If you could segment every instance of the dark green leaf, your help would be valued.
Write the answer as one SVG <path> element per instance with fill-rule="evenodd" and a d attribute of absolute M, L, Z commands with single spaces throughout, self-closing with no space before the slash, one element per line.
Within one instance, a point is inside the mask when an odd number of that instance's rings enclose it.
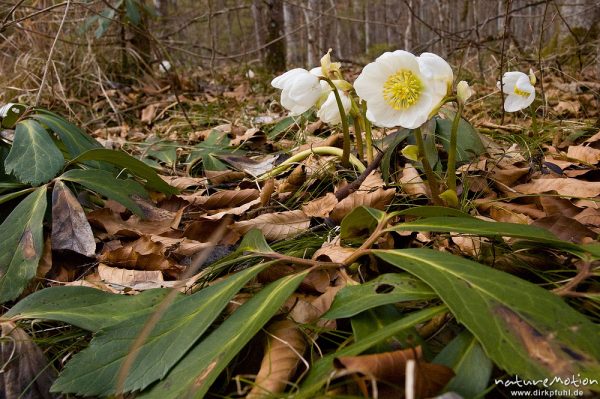
<path fill-rule="evenodd" d="M 524 379 L 543 379 L 553 375 L 563 377 L 580 374 L 584 377 L 596 379 L 600 372 L 600 337 L 597 326 L 567 305 L 561 298 L 531 283 L 511 275 L 463 258 L 446 253 L 423 248 L 398 250 L 373 250 L 376 256 L 394 266 L 407 271 L 421 279 L 430 286 L 448 306 L 459 322 L 465 325 L 482 345 L 490 358 L 501 368 Z M 599 384 L 587 388 L 600 390 Z"/>
<path fill-rule="evenodd" d="M 426 300 L 435 298 L 436 294 L 425 284 L 421 281 L 406 273 L 391 273 L 384 274 L 368 282 L 358 285 L 348 285 L 338 292 L 329 310 L 322 318 L 328 319 L 347 318 L 355 315 L 365 310 L 382 305 L 405 301 Z"/>
<path fill-rule="evenodd" d="M 359 206 L 351 211 L 349 214 L 345 216 L 341 223 L 340 236 L 342 240 L 353 238 L 368 236 L 373 232 L 376 227 L 386 216 L 385 212 L 376 209 L 363 206 Z"/>
<path fill-rule="evenodd" d="M 431 217 L 398 224 L 388 228 L 388 231 L 416 231 L 423 232 L 427 231 L 440 232 L 454 232 L 481 236 L 504 237 L 512 237 L 535 242 L 561 249 L 582 256 L 585 252 L 584 247 L 564 241 L 560 240 L 547 230 L 534 226 L 500 222 L 490 222 L 471 217 Z"/>
<path fill-rule="evenodd" d="M 20 117 L 21 117 L 26 109 L 26 105 L 21 104 L 10 103 L 0 108 L 0 112 L 1 128 L 12 128 Z"/>
<path fill-rule="evenodd" d="M 56 134 L 65 145 L 71 157 L 75 157 L 88 150 L 101 147 L 99 143 L 76 126 L 67 121 L 63 118 L 51 112 L 44 110 L 37 110 L 37 113 L 32 115 L 31 118 L 34 119 L 47 127 Z"/>
<path fill-rule="evenodd" d="M 218 283 L 180 300 L 166 310 L 145 341 L 141 346 L 127 377 L 124 388 L 125 392 L 141 390 L 153 382 L 164 377 L 167 373 L 210 326 L 235 294 L 251 279 L 270 265 L 264 264 L 240 272 Z M 76 355 L 68 364 L 51 389 L 55 392 L 72 393 L 88 396 L 92 395 L 106 396 L 115 393 L 115 384 L 119 371 L 133 344 L 148 319 L 148 314 L 125 320 L 102 331 L 93 339 L 89 347 Z"/>
<path fill-rule="evenodd" d="M 393 323 L 387 325 L 385 329 L 380 329 L 369 336 L 343 349 L 334 352 L 313 363 L 309 373 L 306 379 L 302 384 L 296 398 L 313 398 L 318 397 L 319 390 L 327 383 L 329 376 L 334 368 L 334 359 L 343 356 L 352 356 L 359 355 L 378 343 L 388 339 L 396 335 L 401 332 L 414 327 L 429 320 L 437 315 L 447 311 L 447 306 L 439 306 L 426 309 L 412 313 Z"/>
<path fill-rule="evenodd" d="M 477 131 L 475 129 L 469 122 L 462 118 L 461 117 L 457 132 L 457 149 L 456 160 L 460 163 L 469 161 L 484 153 L 485 149 Z M 449 145 L 453 120 L 455 115 L 455 111 L 446 110 L 443 112 L 447 115 L 448 119 L 437 119 L 436 133 L 440 138 L 440 140 L 447 152 L 449 149 Z"/>
<path fill-rule="evenodd" d="M 455 375 L 445 388 L 445 391 L 451 391 L 459 394 L 466 399 L 474 398 L 484 392 L 487 386 L 492 372 L 493 364 L 486 355 L 478 341 L 472 334 L 467 331 L 463 331 L 442 350 L 434 359 L 432 363 L 443 364 L 453 369 Z"/>
<path fill-rule="evenodd" d="M 143 211 L 134 200 L 135 196 L 142 197 L 147 197 L 147 193 L 141 185 L 132 179 L 118 179 L 111 173 L 106 171 L 90 169 L 89 170 L 77 169 L 72 169 L 60 176 L 60 179 L 77 183 L 108 198 L 118 202 L 138 215 L 143 217 Z"/>
<path fill-rule="evenodd" d="M 392 136 L 392 140 L 388 145 L 385 150 L 381 165 L 382 174 L 382 178 L 386 183 L 390 181 L 390 175 L 391 161 L 394 155 L 398 153 L 396 149 L 400 143 L 406 140 L 409 135 L 411 131 L 407 129 L 402 128 L 384 138 L 390 140 L 390 136 Z"/>
<path fill-rule="evenodd" d="M 20 182 L 29 183 L 35 186 L 48 181 L 54 177 L 64 165 L 64 159 L 62 154 L 50 137 L 46 130 L 40 124 L 33 120 L 27 119 L 18 123 L 15 132 L 14 141 L 10 152 L 5 160 L 5 169 L 7 173 L 12 173 L 18 178 Z"/>
<path fill-rule="evenodd" d="M 29 193 L 35 190 L 35 188 L 29 188 L 14 192 L 13 192 L 0 196 L 0 204 L 4 203 Z"/>
<path fill-rule="evenodd" d="M 126 9 L 126 13 L 127 17 L 132 24 L 136 26 L 140 24 L 141 18 L 138 4 L 136 1 L 132 0 L 125 0 Z"/>
<path fill-rule="evenodd" d="M 126 169 L 132 174 L 146 181 L 146 187 L 168 194 L 177 194 L 178 190 L 168 184 L 158 176 L 154 170 L 143 162 L 131 156 L 124 152 L 100 148 L 87 151 L 69 162 L 69 164 L 77 163 L 89 160 L 94 160 L 107 162 L 122 168 Z"/>
<path fill-rule="evenodd" d="M 296 289 L 308 272 L 304 272 L 282 278 L 268 285 L 237 310 L 220 326 L 204 340 L 195 346 L 171 371 L 164 380 L 160 382 L 146 394 L 139 395 L 145 398 L 175 399 L 182 398 L 202 398 L 220 373 L 235 356 L 264 325 L 276 314 L 280 307 Z"/>
<path fill-rule="evenodd" d="M 441 206 L 414 206 L 403 210 L 392 213 L 396 216 L 405 215 L 423 217 L 461 217 L 472 218 L 472 216 L 464 212 L 457 209 Z"/>
<path fill-rule="evenodd" d="M 92 332 L 96 332 L 107 327 L 142 314 L 146 314 L 167 295 L 170 290 L 166 289 L 154 289 L 145 291 L 135 296 L 112 294 L 94 288 L 71 286 L 53 287 L 38 291 L 26 297 L 10 309 L 4 316 L 31 319 L 38 319 L 62 321 Z"/>
<path fill-rule="evenodd" d="M 16 207 L 0 226 L 0 303 L 16 298 L 35 275 L 40 257 L 43 249 L 43 219 L 47 204 L 46 187 L 42 186 L 29 195 L 21 202 Z"/>

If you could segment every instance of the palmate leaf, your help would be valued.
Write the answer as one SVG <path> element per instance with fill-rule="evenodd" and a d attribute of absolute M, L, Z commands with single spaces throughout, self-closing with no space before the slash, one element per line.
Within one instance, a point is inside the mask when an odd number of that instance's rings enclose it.
<path fill-rule="evenodd" d="M 67 323 L 89 331 L 96 332 L 107 327 L 142 314 L 146 314 L 168 294 L 169 289 L 157 289 L 147 290 L 133 296 L 113 294 L 89 287 L 64 286 L 47 288 L 36 292 L 24 298 L 9 310 L 4 316 L 8 318 L 53 320 Z"/>
<path fill-rule="evenodd" d="M 311 399 L 319 396 L 318 393 L 322 387 L 326 384 L 331 373 L 334 368 L 334 359 L 338 357 L 359 355 L 375 345 L 429 320 L 437 315 L 447 311 L 447 306 L 443 306 L 432 307 L 412 313 L 390 324 L 355 343 L 328 355 L 317 361 L 313 364 L 307 377 L 300 387 L 300 391 L 293 398 L 299 398 Z"/>
<path fill-rule="evenodd" d="M 141 390 L 153 382 L 164 377 L 167 373 L 210 326 L 235 294 L 251 279 L 271 264 L 262 264 L 238 273 L 216 284 L 184 298 L 169 307 L 141 347 L 127 376 L 124 388 L 126 392 Z M 76 355 L 68 364 L 53 386 L 51 391 L 58 392 L 106 396 L 115 393 L 115 386 L 120 368 L 148 318 L 148 314 L 140 316 L 133 317 L 100 332 L 91 342 L 89 347 Z"/>
<path fill-rule="evenodd" d="M 118 179 L 110 172 L 101 170 L 89 169 L 72 169 L 60 176 L 61 180 L 69 181 L 80 184 L 85 187 L 120 203 L 127 208 L 138 215 L 143 216 L 143 212 L 139 205 L 132 199 L 135 197 L 147 197 L 147 193 L 141 185 L 132 179 Z"/>
<path fill-rule="evenodd" d="M 165 379 L 160 382 L 150 391 L 139 396 L 141 398 L 174 399 L 185 398 L 202 398 L 221 372 L 235 356 L 268 321 L 272 316 L 276 314 L 280 307 L 296 289 L 308 272 L 303 272 L 282 278 L 268 285 L 234 312 L 230 317 L 205 339 L 194 347 L 170 372 Z"/>
<path fill-rule="evenodd" d="M 35 186 L 47 182 L 55 176 L 64 165 L 64 159 L 62 154 L 50 137 L 46 130 L 37 122 L 30 119 L 19 122 L 16 127 L 14 139 L 12 147 L 4 162 L 6 172 L 14 174 L 21 183 L 29 183 Z"/>
<path fill-rule="evenodd" d="M 89 150 L 79 155 L 74 159 L 69 162 L 69 164 L 74 164 L 92 160 L 106 162 L 125 169 L 134 175 L 146 181 L 145 187 L 168 194 L 177 194 L 179 190 L 171 186 L 158 176 L 154 170 L 143 162 L 122 151 L 118 151 L 100 148 Z"/>
<path fill-rule="evenodd" d="M 431 287 L 448 306 L 457 319 L 478 339 L 491 359 L 501 368 L 524 379 L 539 379 L 577 375 L 596 379 L 600 372 L 600 337 L 597 326 L 567 305 L 561 298 L 531 283 L 511 275 L 454 255 L 424 248 L 396 250 L 373 250 L 374 254 L 381 259 L 418 277 Z M 600 390 L 600 384 L 586 388 Z"/>
<path fill-rule="evenodd" d="M 46 187 L 42 186 L 30 194 L 22 201 L 15 208 L 0 226 L 0 303 L 15 299 L 34 276 L 43 250 L 43 218 L 47 206 Z"/>
<path fill-rule="evenodd" d="M 55 133 L 65 145 L 71 156 L 71 157 L 75 157 L 86 151 L 96 148 L 102 148 L 99 143 L 76 126 L 66 120 L 58 115 L 49 111 L 38 109 L 35 114 L 31 115 L 31 118 L 48 127 L 51 131 Z"/>

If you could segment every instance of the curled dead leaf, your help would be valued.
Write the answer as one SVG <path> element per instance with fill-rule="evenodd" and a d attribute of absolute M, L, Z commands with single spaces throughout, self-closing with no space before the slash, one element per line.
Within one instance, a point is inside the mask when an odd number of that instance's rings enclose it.
<path fill-rule="evenodd" d="M 265 351 L 260 368 L 255 381 L 255 385 L 246 397 L 249 399 L 254 399 L 268 397 L 283 392 L 287 386 L 289 380 L 296 369 L 302 357 L 306 347 L 306 343 L 302 332 L 296 323 L 290 320 L 273 321 L 266 330 L 268 335 Z"/>

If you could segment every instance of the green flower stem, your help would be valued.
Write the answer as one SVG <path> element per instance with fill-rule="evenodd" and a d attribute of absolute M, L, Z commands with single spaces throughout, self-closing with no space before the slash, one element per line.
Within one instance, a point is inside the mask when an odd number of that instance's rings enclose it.
<path fill-rule="evenodd" d="M 362 133 L 364 130 L 364 125 L 362 122 L 362 114 L 360 109 L 355 100 L 354 95 L 349 95 L 351 103 L 351 114 L 353 118 L 356 140 L 356 145 L 357 155 L 358 159 L 363 160 L 364 158 L 364 153 L 362 137 Z"/>
<path fill-rule="evenodd" d="M 419 157 L 421 161 L 423 168 L 425 172 L 430 189 L 433 201 L 435 205 L 444 205 L 439 197 L 439 189 L 437 184 L 437 180 L 432 168 L 426 156 L 425 148 L 421 130 L 420 128 L 416 128 L 414 132 L 417 144 L 419 148 Z"/>
<path fill-rule="evenodd" d="M 537 120 L 537 116 L 534 108 L 532 104 L 530 107 L 529 105 L 529 109 L 532 120 L 532 131 L 534 136 L 537 136 L 539 132 Z"/>
<path fill-rule="evenodd" d="M 366 115 L 367 109 L 367 105 L 366 101 L 362 101 L 362 118 L 364 125 L 365 134 L 365 138 L 367 153 L 367 159 L 368 163 L 372 163 L 374 158 L 373 149 L 372 134 L 370 121 L 367 119 Z"/>
<path fill-rule="evenodd" d="M 323 146 L 325 147 L 318 147 L 312 148 L 299 152 L 270 171 L 260 176 L 258 180 L 265 180 L 282 173 L 295 164 L 302 161 L 312 154 L 323 155 L 330 155 L 339 157 L 343 157 L 343 150 L 336 147 Z M 349 163 L 355 166 L 356 170 L 361 173 L 365 170 L 365 167 L 361 161 L 354 156 L 349 154 Z"/>
<path fill-rule="evenodd" d="M 361 120 L 360 122 L 361 117 L 359 116 L 354 116 L 353 120 L 356 143 L 357 158 L 361 161 L 364 157 L 363 148 L 362 137 Z"/>
<path fill-rule="evenodd" d="M 334 94 L 340 115 L 344 140 L 343 145 L 343 153 L 341 159 L 341 163 L 343 167 L 349 167 L 350 165 L 349 159 L 350 155 L 350 144 L 351 146 L 350 138 L 348 122 L 346 113 L 342 104 L 340 95 L 337 88 L 333 82 L 329 78 L 325 77 L 319 78 L 327 82 L 331 87 Z"/>
<path fill-rule="evenodd" d="M 458 102 L 458 109 L 454 118 L 452 125 L 451 132 L 449 149 L 448 153 L 447 172 L 447 188 L 456 192 L 456 164 L 457 142 L 458 127 L 463 109 L 463 105 Z"/>

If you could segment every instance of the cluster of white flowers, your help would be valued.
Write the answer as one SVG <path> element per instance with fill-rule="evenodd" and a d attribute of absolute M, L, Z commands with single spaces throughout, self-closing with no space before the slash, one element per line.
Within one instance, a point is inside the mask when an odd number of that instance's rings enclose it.
<path fill-rule="evenodd" d="M 351 109 L 352 103 L 351 97 L 352 91 L 367 104 L 366 118 L 375 125 L 382 127 L 402 127 L 412 129 L 418 128 L 438 112 L 439 108 L 452 97 L 453 71 L 449 64 L 442 58 L 432 53 L 426 53 L 416 56 L 406 51 L 399 50 L 384 53 L 373 62 L 365 66 L 353 86 L 341 78 L 340 63 L 332 63 L 329 51 L 321 60 L 321 66 L 310 70 L 299 68 L 293 69 L 273 79 L 272 86 L 281 90 L 281 105 L 290 111 L 292 115 L 300 115 L 314 106 L 318 108 L 317 115 L 323 122 L 333 124 L 340 123 L 339 107 L 333 90 L 329 82 L 332 82 L 340 96 L 341 103 L 346 113 Z M 521 72 L 506 72 L 498 86 L 507 96 L 504 103 L 506 112 L 515 112 L 530 106 L 535 98 L 534 75 L 528 76 Z M 456 97 L 462 105 L 473 93 L 467 83 L 463 81 L 457 85 Z"/>

